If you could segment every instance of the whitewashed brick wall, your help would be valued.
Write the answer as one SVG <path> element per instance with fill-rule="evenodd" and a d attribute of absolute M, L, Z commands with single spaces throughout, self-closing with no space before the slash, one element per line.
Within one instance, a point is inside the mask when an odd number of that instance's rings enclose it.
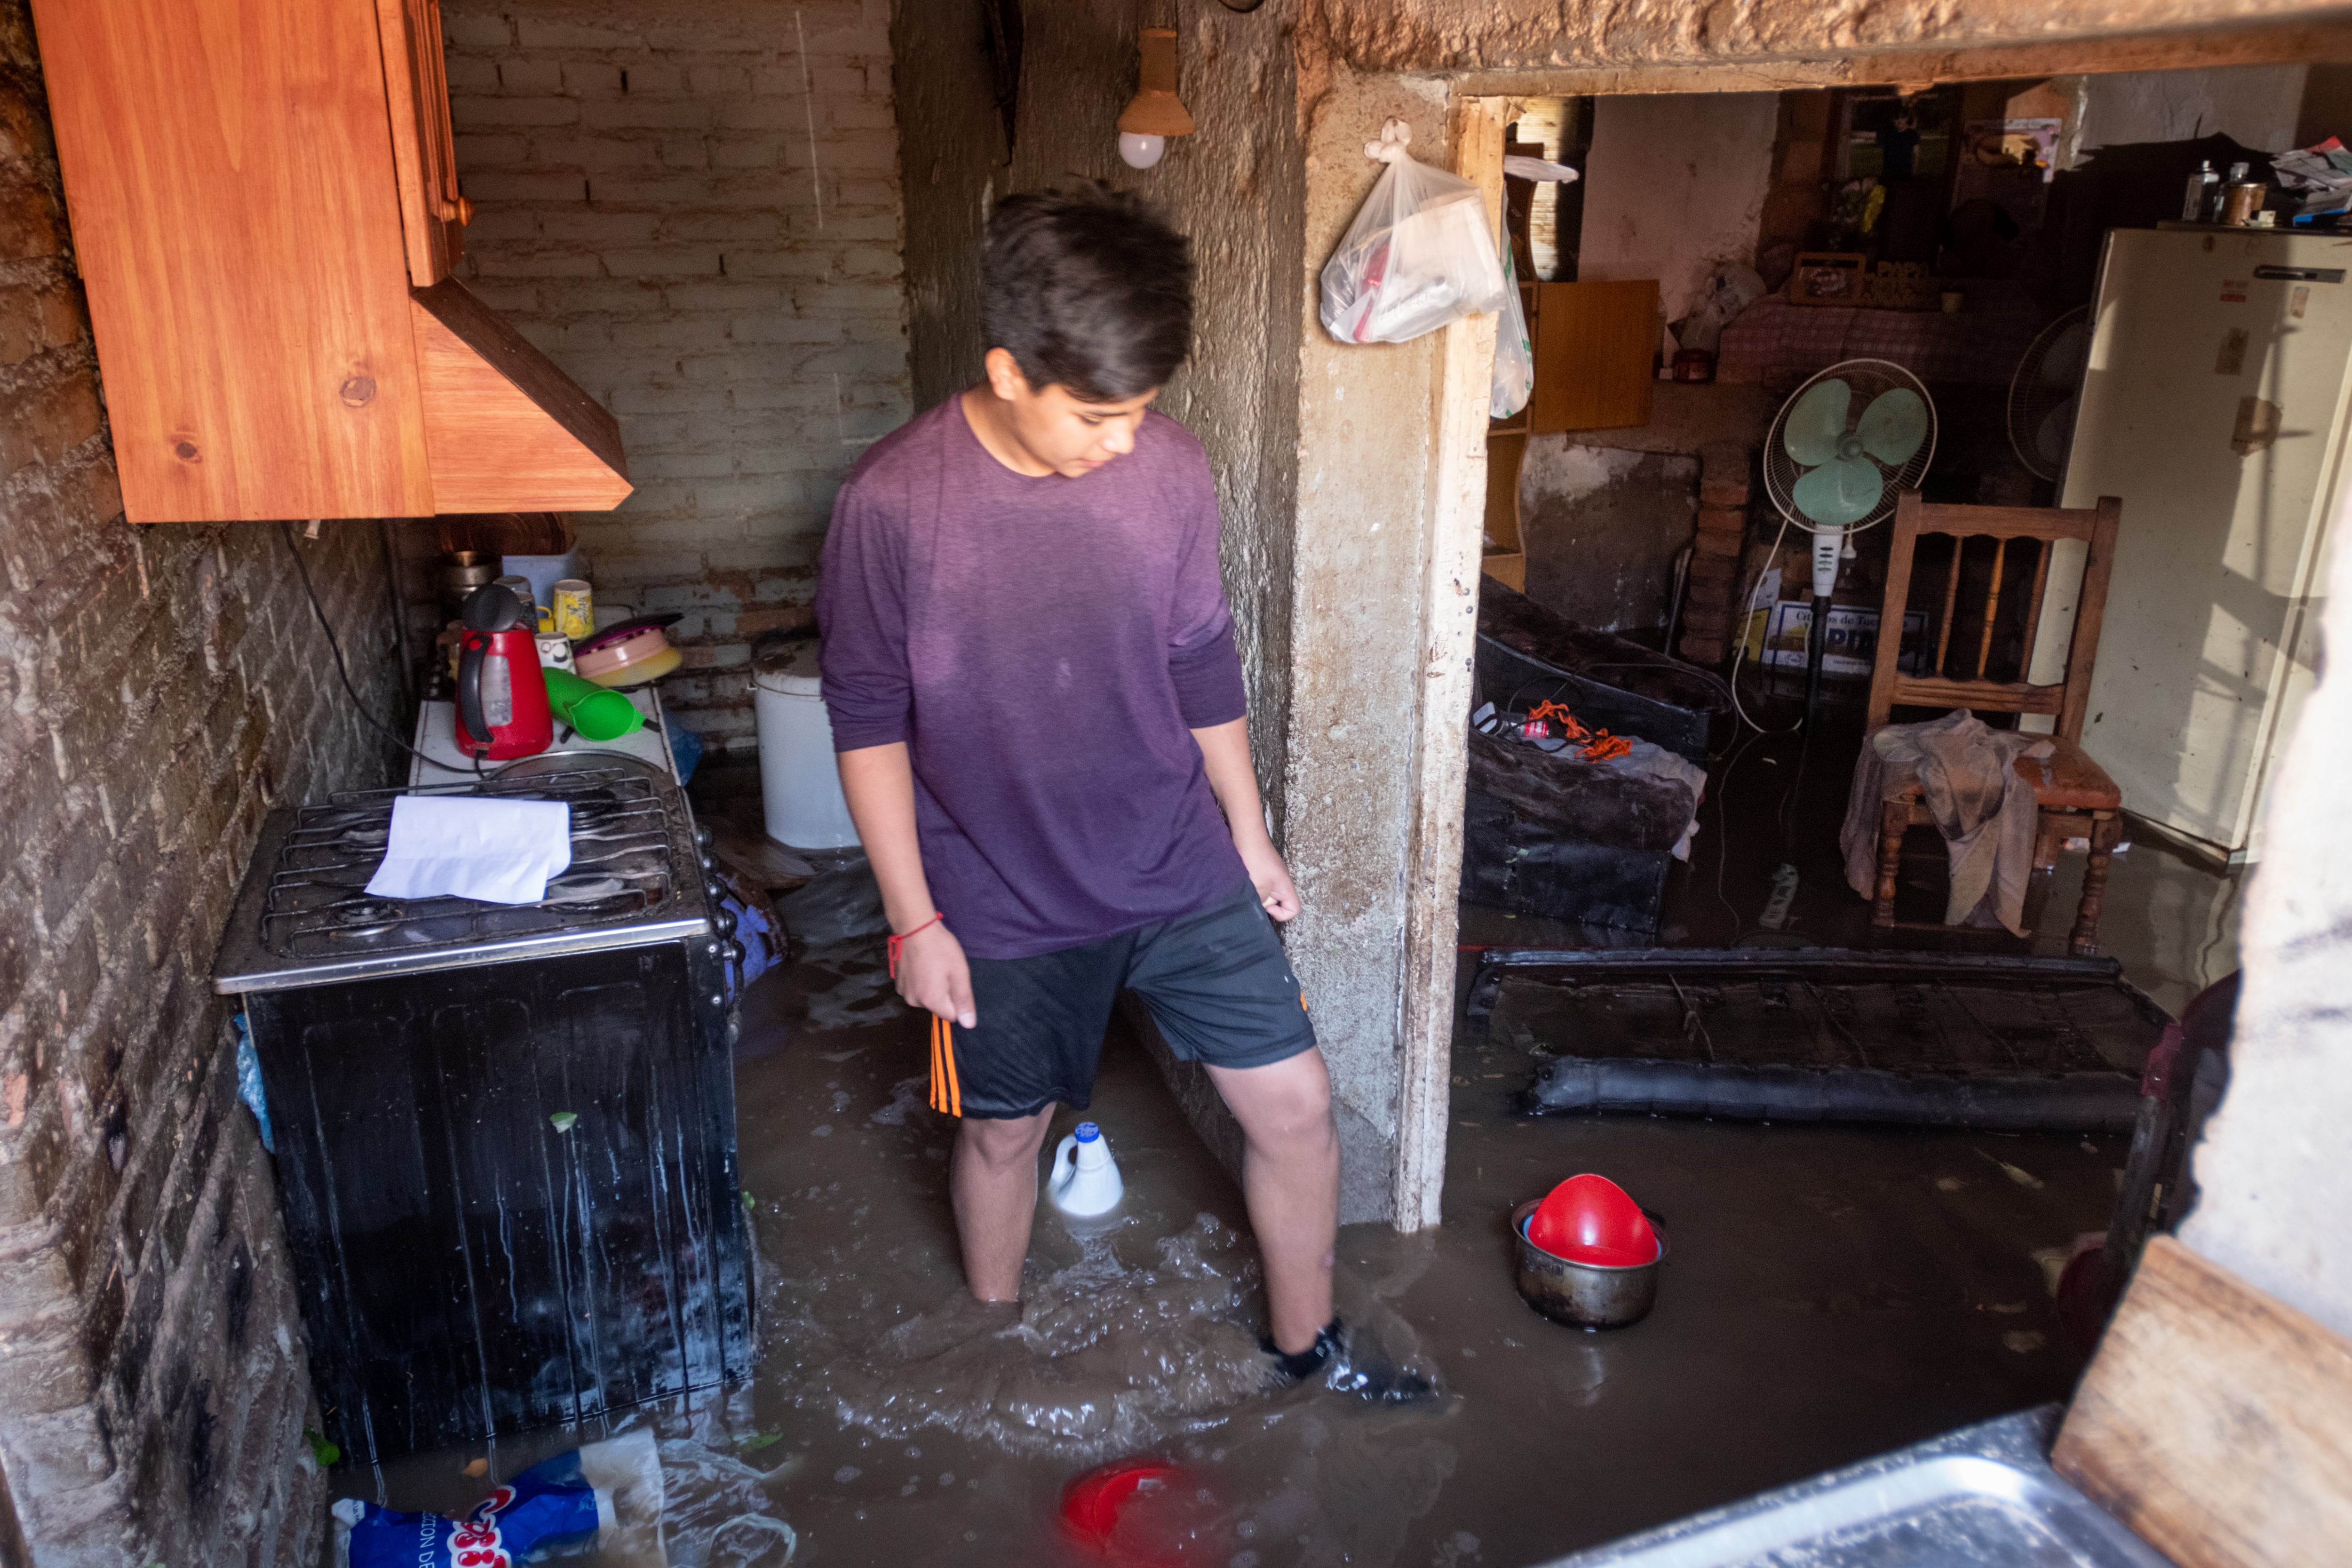
<path fill-rule="evenodd" d="M 752 744 L 748 650 L 760 631 L 803 617 L 834 490 L 859 452 L 910 415 L 897 144 L 891 95 L 887 0 L 699 0 L 652 6 L 636 0 L 446 0 L 445 24 L 460 184 L 478 210 L 467 237 L 466 281 L 617 416 L 637 492 L 612 514 L 577 517 L 601 604 L 685 614 L 676 631 L 690 667 L 665 688 L 672 710 L 718 750 Z"/>

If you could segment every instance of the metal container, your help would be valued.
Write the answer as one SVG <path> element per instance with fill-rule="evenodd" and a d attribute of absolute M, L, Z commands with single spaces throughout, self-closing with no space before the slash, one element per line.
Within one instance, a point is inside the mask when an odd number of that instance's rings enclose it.
<path fill-rule="evenodd" d="M 474 591 L 497 580 L 503 569 L 500 558 L 498 554 L 468 551 L 447 552 L 440 557 L 440 580 L 442 598 L 450 614 L 461 612 L 464 602 Z"/>
<path fill-rule="evenodd" d="M 1511 1226 L 1517 1255 L 1516 1281 L 1519 1293 L 1537 1311 L 1559 1323 L 1591 1330 L 1628 1326 L 1647 1315 L 1654 1303 L 1658 1274 L 1667 1250 L 1666 1232 L 1650 1216 L 1659 1240 L 1659 1256 L 1644 1265 L 1612 1267 L 1571 1261 L 1538 1247 L 1528 1237 L 1528 1225 L 1542 1200 L 1531 1198 L 1512 1211 Z"/>
<path fill-rule="evenodd" d="M 2254 214 L 2262 208 L 2269 189 L 2267 184 L 2260 182 L 2232 183 L 2223 187 L 2221 210 L 2219 220 L 2222 224 L 2234 226 L 2247 226 L 2252 225 Z"/>

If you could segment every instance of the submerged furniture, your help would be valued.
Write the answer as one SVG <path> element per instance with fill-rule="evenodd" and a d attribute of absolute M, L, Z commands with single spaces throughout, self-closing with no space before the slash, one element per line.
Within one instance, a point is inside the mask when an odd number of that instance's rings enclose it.
<path fill-rule="evenodd" d="M 1551 756 L 1470 731 L 1462 897 L 1470 902 L 1528 915 L 1649 935 L 1658 926 L 1674 847 L 1689 826 L 1693 801 L 1687 787 L 1585 762 L 1569 752 Z M 1570 622 L 1490 576 L 1482 585 L 1478 606 L 1475 700 L 1521 711 L 1545 700 L 1565 703 L 1587 724 L 1651 742 L 1704 768 L 1712 728 L 1728 724 L 1731 713 L 1721 685 L 1712 675 L 1619 637 Z"/>
<path fill-rule="evenodd" d="M 1881 637 L 1875 656 L 1865 732 L 1875 735 L 1897 705 L 2040 716 L 2052 723 L 2053 754 L 2018 760 L 2015 769 L 2034 789 L 2039 814 L 2033 860 L 2037 881 L 2054 866 L 2057 850 L 2067 839 L 2086 839 L 2090 856 L 2069 944 L 2076 956 L 2093 956 L 2111 854 L 2120 838 L 2120 791 L 2079 745 L 2120 521 L 2121 502 L 2110 496 L 2084 510 L 1930 504 L 1908 490 L 1899 500 L 1893 523 L 1880 626 L 1899 626 L 1908 604 L 1915 555 L 1922 537 L 1949 537 L 1953 544 L 1935 626 L 1935 656 L 1920 675 L 1899 669 L 1900 637 Z M 2020 658 L 2017 679 L 1988 679 L 2005 584 L 2025 574 L 2012 566 L 2010 546 L 2020 540 L 2038 542 L 2019 650 L 2034 648 L 2053 555 L 2060 542 L 2079 542 L 2087 548 L 2062 682 L 2032 685 Z M 1882 805 L 1874 927 L 1895 929 L 1895 901 L 1902 841 L 1907 828 L 1934 822 L 1916 788 Z M 1968 541 L 1981 537 L 1996 542 L 1980 582 L 1969 564 Z M 1973 615 L 1970 638 L 1955 639 L 1956 614 Z M 1972 580 L 1968 602 L 1959 595 L 1964 574 Z M 1954 678 L 1948 670 L 1973 666 L 1970 673 Z"/>

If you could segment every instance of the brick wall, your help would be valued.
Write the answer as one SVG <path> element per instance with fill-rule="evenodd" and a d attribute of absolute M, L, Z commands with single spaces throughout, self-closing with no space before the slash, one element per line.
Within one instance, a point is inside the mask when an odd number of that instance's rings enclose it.
<path fill-rule="evenodd" d="M 671 710 L 719 749 L 752 744 L 747 661 L 752 637 L 803 618 L 837 481 L 866 445 L 909 416 L 897 138 L 893 125 L 887 0 L 698 0 L 653 7 L 627 0 L 446 0 L 444 16 L 461 185 L 477 207 L 463 276 L 618 417 L 637 492 L 613 514 L 577 518 L 601 604 L 685 614 L 675 632 L 690 667 L 664 688 Z"/>
<path fill-rule="evenodd" d="M 334 786 L 379 780 L 389 763 L 322 667 L 325 650 L 278 532 L 269 525 L 132 527 L 123 521 L 87 317 L 72 265 L 26 0 L 0 0 L 0 1561 L 60 1565 L 307 1564 L 316 1559 L 324 1485 L 302 1439 L 310 1394 L 272 1176 L 251 1117 L 236 1101 L 226 1010 L 206 979 L 230 901 L 267 808 Z M 330 523 L 305 551 L 373 704 L 393 706 L 385 552 L 373 523 Z"/>

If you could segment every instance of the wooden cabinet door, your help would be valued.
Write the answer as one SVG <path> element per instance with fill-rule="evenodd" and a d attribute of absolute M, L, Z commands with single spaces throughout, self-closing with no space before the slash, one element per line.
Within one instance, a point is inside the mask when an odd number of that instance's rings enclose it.
<path fill-rule="evenodd" d="M 382 53 L 372 0 L 38 0 L 33 8 L 79 266 L 87 289 L 126 512 L 132 522 L 427 515 L 434 508 L 401 228 L 391 197 L 394 170 L 383 93 Z"/>
<path fill-rule="evenodd" d="M 462 230 L 473 209 L 458 190 L 438 0 L 374 0 L 383 43 L 385 87 L 398 178 L 400 209 L 414 287 L 429 288 L 450 275 L 463 253 Z"/>
<path fill-rule="evenodd" d="M 1655 379 L 1654 363 L 1659 340 L 1658 286 L 1656 280 L 1547 282 L 1537 286 L 1539 307 L 1534 332 L 1534 384 L 1528 413 L 1528 428 L 1533 434 L 1641 426 L 1649 423 Z"/>

